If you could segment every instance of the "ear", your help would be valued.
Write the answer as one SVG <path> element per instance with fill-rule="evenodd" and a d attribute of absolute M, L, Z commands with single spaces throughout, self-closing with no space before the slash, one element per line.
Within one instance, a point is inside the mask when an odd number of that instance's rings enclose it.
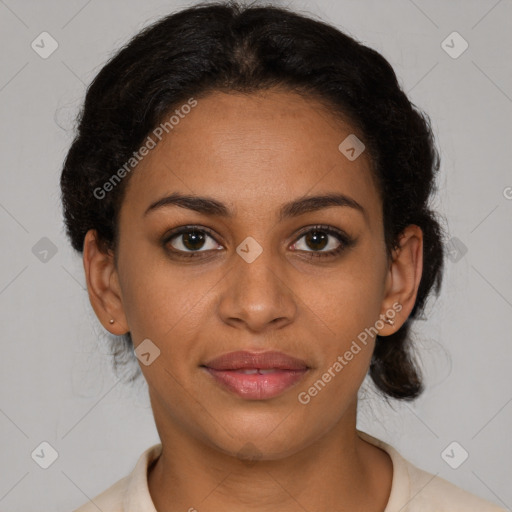
<path fill-rule="evenodd" d="M 122 335 L 129 331 L 124 312 L 122 301 L 122 296 L 113 254 L 110 250 L 106 252 L 100 248 L 96 230 L 89 230 L 84 238 L 83 255 L 83 261 L 89 297 L 92 306 L 99 320 L 108 331 L 116 335 Z M 115 319 L 114 324 L 109 323 L 110 319 Z"/>
<path fill-rule="evenodd" d="M 413 309 L 422 275 L 423 267 L 423 233 L 420 227 L 416 225 L 408 225 L 402 232 L 399 238 L 399 248 L 392 251 L 392 257 L 386 279 L 385 292 L 385 297 L 383 301 L 383 310 L 379 318 L 383 320 L 388 312 L 388 318 L 393 318 L 394 326 L 384 322 L 384 328 L 379 330 L 379 335 L 386 336 L 394 333 L 403 325 Z"/>

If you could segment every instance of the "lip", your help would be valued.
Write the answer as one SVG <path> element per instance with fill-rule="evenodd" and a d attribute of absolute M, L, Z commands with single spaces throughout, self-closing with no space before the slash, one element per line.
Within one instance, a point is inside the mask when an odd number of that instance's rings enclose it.
<path fill-rule="evenodd" d="M 301 359 L 296 358 L 279 351 L 254 352 L 244 351 L 237 351 L 224 354 L 207 362 L 203 366 L 216 370 L 264 369 L 295 370 L 303 370 L 308 368 L 306 362 Z"/>
<path fill-rule="evenodd" d="M 260 400 L 269 399 L 279 395 L 299 382 L 309 370 L 308 365 L 302 360 L 277 351 L 270 351 L 258 353 L 243 351 L 238 351 L 222 355 L 208 362 L 202 366 L 222 387 L 245 399 L 252 400 Z M 252 373 L 243 373 L 248 371 Z"/>

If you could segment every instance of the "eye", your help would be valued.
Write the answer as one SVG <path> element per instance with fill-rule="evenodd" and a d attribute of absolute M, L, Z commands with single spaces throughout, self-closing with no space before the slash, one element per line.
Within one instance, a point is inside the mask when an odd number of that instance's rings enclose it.
<path fill-rule="evenodd" d="M 195 256 L 195 253 L 219 249 L 219 246 L 216 241 L 206 228 L 199 228 L 195 226 L 183 226 L 167 234 L 162 244 L 167 248 L 171 247 L 170 251 L 174 253 L 182 253 L 178 256 L 188 257 Z M 209 238 L 211 242 L 207 242 Z"/>
<path fill-rule="evenodd" d="M 354 240 L 343 232 L 330 226 L 319 225 L 308 229 L 292 246 L 295 250 L 304 251 L 308 253 L 308 257 L 330 257 L 335 256 L 354 244 Z M 307 250 L 308 247 L 312 248 L 312 251 Z M 299 241 L 304 239 L 303 244 Z"/>
<path fill-rule="evenodd" d="M 291 246 L 293 250 L 307 253 L 307 257 L 334 257 L 354 244 L 355 240 L 342 231 L 330 226 L 318 225 L 309 228 L 301 234 L 300 238 Z M 182 226 L 172 231 L 165 236 L 162 242 L 164 248 L 175 256 L 184 258 L 195 257 L 200 257 L 200 253 L 205 253 L 214 250 L 222 250 L 222 246 L 218 244 L 208 228 L 196 226 Z"/>

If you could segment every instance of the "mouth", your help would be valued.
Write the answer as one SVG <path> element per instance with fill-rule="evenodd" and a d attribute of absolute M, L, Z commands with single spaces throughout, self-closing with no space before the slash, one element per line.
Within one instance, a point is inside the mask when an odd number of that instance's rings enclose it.
<path fill-rule="evenodd" d="M 304 361 L 280 352 L 272 351 L 260 353 L 255 353 L 244 351 L 239 351 L 222 355 L 200 366 L 213 377 L 214 381 L 224 389 L 248 400 L 263 400 L 276 397 L 302 380 L 310 368 Z"/>

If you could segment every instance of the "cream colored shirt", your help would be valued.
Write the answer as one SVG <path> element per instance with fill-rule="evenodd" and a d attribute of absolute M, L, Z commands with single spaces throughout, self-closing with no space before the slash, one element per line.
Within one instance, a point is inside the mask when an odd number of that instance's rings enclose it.
<path fill-rule="evenodd" d="M 441 478 L 417 468 L 405 459 L 392 446 L 359 430 L 358 435 L 366 441 L 382 449 L 388 453 L 393 463 L 393 475 L 390 496 L 384 512 L 505 512 L 505 510 L 468 492 Z M 72 512 L 133 512 L 157 512 L 152 500 L 148 489 L 147 474 L 148 466 L 160 455 L 162 444 L 156 444 L 146 450 L 139 458 L 132 472 L 93 499 Z"/>

